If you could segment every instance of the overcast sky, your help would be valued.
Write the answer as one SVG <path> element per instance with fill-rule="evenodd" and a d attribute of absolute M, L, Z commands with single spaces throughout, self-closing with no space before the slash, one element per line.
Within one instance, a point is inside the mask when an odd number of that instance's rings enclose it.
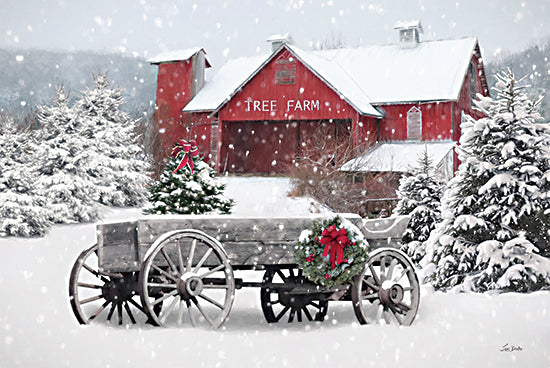
<path fill-rule="evenodd" d="M 0 48 L 42 48 L 60 50 L 76 50 L 119 51 L 144 57 L 149 57 L 161 52 L 199 46 L 204 47 L 213 66 L 217 69 L 227 58 L 252 55 L 270 49 L 265 40 L 270 34 L 290 32 L 298 46 L 307 49 L 324 38 L 342 38 L 348 46 L 392 43 L 397 41 L 397 32 L 392 28 L 396 21 L 420 18 L 424 28 L 424 40 L 470 36 L 478 37 L 485 59 L 490 60 L 501 51 L 518 51 L 550 36 L 550 0 L 396 0 L 392 1 L 330 0 L 319 1 L 313 0 L 197 0 L 193 1 L 171 0 L 0 0 Z"/>

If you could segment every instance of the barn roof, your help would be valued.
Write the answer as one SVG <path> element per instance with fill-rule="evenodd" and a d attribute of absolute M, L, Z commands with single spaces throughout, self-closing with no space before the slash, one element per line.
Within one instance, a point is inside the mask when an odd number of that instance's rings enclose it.
<path fill-rule="evenodd" d="M 203 52 L 206 55 L 205 49 L 198 47 L 191 48 L 182 50 L 176 50 L 168 52 L 163 53 L 149 59 L 148 62 L 152 64 L 157 64 L 176 61 L 184 61 L 189 59 L 199 52 Z M 206 63 L 206 67 L 211 67 L 209 62 L 205 57 Z"/>
<path fill-rule="evenodd" d="M 425 148 L 433 163 L 434 167 L 438 166 L 455 146 L 455 142 L 448 141 L 442 142 L 417 142 L 405 141 L 403 142 L 396 142 L 380 143 L 366 153 L 347 162 L 341 168 L 342 171 L 364 172 L 409 172 L 412 167 L 418 166 L 418 160 Z"/>
<path fill-rule="evenodd" d="M 419 42 L 415 47 L 407 47 L 399 44 L 353 48 L 343 48 L 331 50 L 306 51 L 292 45 L 283 45 L 314 73 L 338 93 L 360 113 L 376 116 L 381 115 L 372 105 L 429 101 L 457 100 L 473 53 L 477 44 L 477 38 L 469 37 L 460 39 Z M 266 64 L 278 53 L 279 49 L 270 54 L 246 58 L 233 59 L 227 62 L 184 109 L 184 111 L 216 111 L 236 93 Z"/>

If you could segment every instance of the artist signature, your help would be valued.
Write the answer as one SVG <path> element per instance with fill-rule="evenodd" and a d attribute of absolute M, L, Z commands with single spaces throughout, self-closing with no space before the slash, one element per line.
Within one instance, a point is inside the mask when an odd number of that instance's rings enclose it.
<path fill-rule="evenodd" d="M 500 350 L 500 352 L 510 352 L 523 351 L 523 349 L 522 347 L 518 345 L 518 346 L 511 345 L 507 343 L 505 344 L 504 344 Z"/>

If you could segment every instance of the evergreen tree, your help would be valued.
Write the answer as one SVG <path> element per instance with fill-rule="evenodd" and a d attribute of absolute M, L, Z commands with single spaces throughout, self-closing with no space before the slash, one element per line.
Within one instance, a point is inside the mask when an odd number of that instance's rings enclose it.
<path fill-rule="evenodd" d="M 40 125 L 38 134 L 39 143 L 34 151 L 35 169 L 39 176 L 36 180 L 36 191 L 47 197 L 51 220 L 56 223 L 85 222 L 94 221 L 99 218 L 99 209 L 97 203 L 98 192 L 92 179 L 85 169 L 85 165 L 88 161 L 89 140 L 80 134 L 78 122 L 76 121 L 74 111 L 69 105 L 69 95 L 62 86 L 58 86 L 51 105 L 42 105 L 38 106 L 37 118 Z"/>
<path fill-rule="evenodd" d="M 87 154 L 87 160 L 84 164 L 87 171 L 94 181 L 98 192 L 99 202 L 106 205 L 123 206 L 134 206 L 141 205 L 146 199 L 147 193 L 146 186 L 150 180 L 147 174 L 149 167 L 140 148 L 136 143 L 136 138 L 133 132 L 135 123 L 126 113 L 120 110 L 123 100 L 123 89 L 111 87 L 107 74 L 103 73 L 93 76 L 94 87 L 85 89 L 75 106 L 77 113 L 77 120 L 80 126 L 79 130 L 84 137 L 91 141 Z"/>
<path fill-rule="evenodd" d="M 224 214 L 229 214 L 233 205 L 233 200 L 227 198 L 223 196 L 223 192 L 225 185 L 216 181 L 213 176 L 214 170 L 198 158 L 193 158 L 194 168 L 193 174 L 187 165 L 174 173 L 180 161 L 175 158 L 171 158 L 158 180 L 149 189 L 150 192 L 149 201 L 152 207 L 145 210 L 146 213 L 155 214 L 166 214 L 170 213 L 181 214 L 199 214 L 217 212 Z"/>
<path fill-rule="evenodd" d="M 37 174 L 33 169 L 31 152 L 34 144 L 32 136 L 29 132 L 18 132 L 18 128 L 12 118 L 8 116 L 0 116 L 0 236 L 39 236 L 44 235 L 51 225 L 49 212 L 46 207 L 46 198 L 35 193 L 34 182 Z"/>
<path fill-rule="evenodd" d="M 401 178 L 397 194 L 400 199 L 394 212 L 399 215 L 410 215 L 410 221 L 402 239 L 403 244 L 402 248 L 416 263 L 425 255 L 424 244 L 437 223 L 441 220 L 440 204 L 443 188 L 443 183 L 438 178 L 426 148 L 418 160 L 418 166 L 412 169 L 411 175 Z"/>
<path fill-rule="evenodd" d="M 469 118 L 461 125 L 463 134 L 460 140 L 459 157 L 462 163 L 457 176 L 450 181 L 442 201 L 442 221 L 432 233 L 427 243 L 426 256 L 421 263 L 432 270 L 431 280 L 436 288 L 458 287 L 464 290 L 484 291 L 493 289 L 527 291 L 550 286 L 550 260 L 540 254 L 548 255 L 550 179 L 550 137 L 546 126 L 538 123 L 540 116 L 536 111 L 537 101 L 529 101 L 511 71 L 498 74 L 497 99 L 479 96 L 478 106 L 488 116 L 477 121 Z"/>

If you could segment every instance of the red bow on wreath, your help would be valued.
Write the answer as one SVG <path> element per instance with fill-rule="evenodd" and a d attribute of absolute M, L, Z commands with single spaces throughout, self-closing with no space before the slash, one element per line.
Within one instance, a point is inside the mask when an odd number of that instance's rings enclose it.
<path fill-rule="evenodd" d="M 342 263 L 344 260 L 344 253 L 343 251 L 346 246 L 350 244 L 346 229 L 344 228 L 337 230 L 335 225 L 332 225 L 327 228 L 323 229 L 321 236 L 320 243 L 325 246 L 323 254 L 323 258 L 330 254 L 330 260 L 332 265 L 332 269 L 336 268 L 336 264 Z"/>
<path fill-rule="evenodd" d="M 188 143 L 184 140 L 181 141 L 181 146 L 179 145 L 174 148 L 174 150 L 180 148 L 178 155 L 183 152 L 183 156 L 181 161 L 178 166 L 173 173 L 175 173 L 186 165 L 189 165 L 191 173 L 193 173 L 193 158 L 199 156 L 198 148 L 195 140 L 192 140 Z"/>

